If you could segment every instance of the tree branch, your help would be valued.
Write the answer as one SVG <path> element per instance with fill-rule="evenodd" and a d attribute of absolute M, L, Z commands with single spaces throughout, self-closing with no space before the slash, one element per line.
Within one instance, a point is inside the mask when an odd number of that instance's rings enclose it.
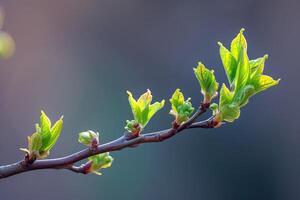
<path fill-rule="evenodd" d="M 157 142 L 161 142 L 172 137 L 178 133 L 186 129 L 195 128 L 214 128 L 215 126 L 213 117 L 201 122 L 194 122 L 198 117 L 206 111 L 209 105 L 205 105 L 201 104 L 201 105 L 192 117 L 186 122 L 179 126 L 173 126 L 172 128 L 164 130 L 146 134 L 142 134 L 134 138 L 130 137 L 130 135 L 125 133 L 124 135 L 117 139 L 113 141 L 103 144 L 99 145 L 94 149 L 88 148 L 64 157 L 52 159 L 37 160 L 30 164 L 25 159 L 16 163 L 2 166 L 0 166 L 0 179 L 4 178 L 29 171 L 44 169 L 67 169 L 77 173 L 82 173 L 84 174 L 89 173 L 85 170 L 88 163 L 84 164 L 78 167 L 73 164 L 77 162 L 97 154 L 121 150 L 127 147 L 135 147 L 139 145 L 139 144 Z"/>

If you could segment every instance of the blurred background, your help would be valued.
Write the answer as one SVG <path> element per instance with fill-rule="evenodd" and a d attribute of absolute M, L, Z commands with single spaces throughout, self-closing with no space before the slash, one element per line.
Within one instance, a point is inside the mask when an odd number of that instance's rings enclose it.
<path fill-rule="evenodd" d="M 190 130 L 162 143 L 144 145 L 137 148 L 111 153 L 115 159 L 112 168 L 103 171 L 103 176 L 75 174 L 65 170 L 45 170 L 26 173 L 0 181 L 0 199 L 44 200 L 61 199 L 71 200 L 92 199 L 157 199 L 258 200 L 275 199 L 294 200 L 300 198 L 300 143 L 298 118 L 299 106 L 299 66 L 300 2 L 296 0 L 218 0 L 157 1 L 133 0 L 100 0 L 96 1 L 68 0 L 1 0 L 0 5 L 7 11 L 3 29 L 10 33 L 16 41 L 16 52 L 9 60 L 0 60 L 0 164 L 7 164 L 22 159 L 23 154 L 17 148 L 27 146 L 25 138 L 34 131 L 34 124 L 39 120 L 40 110 L 44 109 L 53 121 L 64 115 L 64 128 L 60 139 L 51 153 L 52 158 L 66 155 L 84 148 L 77 141 L 77 133 L 88 129 L 99 131 L 102 143 L 112 140 L 123 134 L 126 119 L 132 119 L 125 90 L 131 90 L 137 97 L 147 89 L 151 89 L 155 100 L 168 99 L 177 87 L 197 105 L 201 100 L 200 90 L 192 69 L 200 61 L 213 68 L 219 82 L 227 82 L 219 57 L 217 40 L 227 46 L 242 27 L 246 28 L 249 57 L 254 58 L 269 54 L 264 73 L 282 79 L 280 85 L 255 96 L 242 111 L 240 119 L 215 130 Z M 169 104 L 151 120 L 145 132 L 168 128 L 172 118 L 168 114 Z"/>

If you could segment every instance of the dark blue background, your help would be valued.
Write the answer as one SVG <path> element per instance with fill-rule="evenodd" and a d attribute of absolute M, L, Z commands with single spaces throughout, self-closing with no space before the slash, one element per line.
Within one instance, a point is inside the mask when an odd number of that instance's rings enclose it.
<path fill-rule="evenodd" d="M 241 200 L 265 200 L 270 199 L 295 200 L 300 198 L 299 185 L 300 150 L 299 123 L 299 66 L 300 2 L 296 0 L 251 1 L 229 0 L 154 1 L 132 0 L 85 0 L 4 0 L 0 3 L 7 11 L 4 29 L 14 36 L 17 46 L 17 51 L 11 60 L 0 61 L 0 164 L 15 162 L 23 157 L 18 148 L 26 146 L 26 137 L 32 133 L 42 108 L 54 121 L 62 114 L 65 116 L 63 134 L 51 153 L 51 157 L 63 156 L 83 148 L 77 141 L 77 132 L 89 129 L 100 131 L 102 143 L 117 138 L 122 134 L 126 119 L 130 119 L 131 115 L 127 100 L 126 90 L 130 90 L 137 96 L 148 88 L 152 90 L 155 100 L 168 99 L 175 89 L 180 88 L 197 105 L 201 99 L 198 83 L 194 77 L 192 68 L 200 61 L 213 68 L 220 83 L 227 81 L 219 56 L 217 41 L 221 41 L 227 46 L 242 27 L 246 28 L 245 35 L 248 41 L 249 56 L 254 59 L 267 53 L 269 57 L 265 68 L 266 73 L 276 78 L 282 78 L 280 85 L 255 96 L 242 111 L 240 119 L 235 122 L 214 130 L 189 130 L 163 143 L 147 144 L 137 148 L 112 153 L 115 159 L 112 168 L 103 171 L 104 175 L 100 177 L 91 175 L 84 176 L 65 171 L 46 170 L 26 173 L 0 181 L 0 198 L 29 200 L 36 199 L 69 199 L 73 200 L 86 199 L 174 199 Z M 170 105 L 166 104 L 165 108 L 156 115 L 144 131 L 151 131 L 168 128 L 172 118 L 168 114 Z"/>

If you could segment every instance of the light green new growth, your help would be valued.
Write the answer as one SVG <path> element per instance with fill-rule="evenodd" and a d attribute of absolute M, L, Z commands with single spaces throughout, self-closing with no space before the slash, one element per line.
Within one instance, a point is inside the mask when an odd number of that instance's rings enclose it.
<path fill-rule="evenodd" d="M 165 100 L 160 101 L 162 102 L 156 102 L 153 104 L 151 104 L 152 100 L 151 90 L 150 92 L 149 88 L 145 93 L 140 96 L 138 100 L 135 100 L 131 92 L 127 91 L 129 104 L 130 104 L 134 119 L 135 120 L 128 121 L 130 120 L 125 121 L 127 122 L 125 129 L 132 133 L 139 134 L 147 124 L 156 112 L 162 108 L 163 108 L 165 101 Z"/>
<path fill-rule="evenodd" d="M 213 70 L 208 70 L 205 66 L 205 65 L 200 62 L 199 61 L 198 65 L 194 70 L 195 75 L 198 80 L 201 87 L 201 92 L 204 96 L 203 104 L 204 103 L 210 103 L 213 98 L 217 96 L 218 92 L 217 92 L 219 84 L 216 81 Z"/>
<path fill-rule="evenodd" d="M 34 156 L 36 158 L 46 158 L 49 154 L 52 147 L 54 146 L 58 139 L 60 135 L 62 129 L 63 121 L 63 115 L 51 128 L 51 121 L 43 111 L 41 111 L 40 122 L 40 124 L 35 124 L 36 132 L 34 133 L 30 136 L 28 136 L 28 149 L 22 148 L 20 149 L 23 151 L 27 152 L 30 156 Z"/>
<path fill-rule="evenodd" d="M 99 143 L 99 134 L 98 132 L 94 132 L 94 131 L 89 130 L 84 132 L 79 133 L 78 142 L 87 146 L 91 146 L 94 144 L 92 143 L 97 144 Z"/>
<path fill-rule="evenodd" d="M 109 152 L 105 152 L 107 153 L 98 154 L 90 157 L 87 159 L 91 162 L 90 165 L 89 169 L 87 169 L 89 173 L 90 172 L 98 175 L 102 175 L 103 174 L 98 171 L 101 169 L 112 167 L 111 166 L 114 159 L 109 154 Z"/>
<path fill-rule="evenodd" d="M 222 63 L 228 79 L 229 88 L 223 83 L 220 91 L 220 95 L 218 104 L 211 101 L 218 95 L 218 89 L 219 85 L 214 75 L 214 71 L 208 69 L 200 61 L 195 69 L 194 67 L 194 73 L 201 87 L 201 92 L 204 98 L 199 108 L 191 118 L 194 110 L 189 98 L 185 100 L 184 94 L 177 88 L 170 99 L 171 109 L 170 114 L 175 117 L 172 129 L 166 130 L 166 133 L 157 132 L 156 135 L 147 134 L 148 138 L 147 142 L 160 141 L 170 137 L 183 130 L 192 126 L 203 128 L 215 128 L 220 126 L 223 121 L 232 122 L 240 117 L 240 109 L 248 103 L 250 97 L 279 83 L 279 79 L 275 80 L 271 77 L 263 74 L 265 62 L 268 57 L 267 55 L 253 60 L 249 59 L 247 52 L 247 42 L 243 34 L 244 30 L 243 28 L 232 41 L 229 50 L 218 41 L 220 47 L 219 51 Z M 45 113 L 41 110 L 40 123 L 35 125 L 36 132 L 28 137 L 28 149 L 20 149 L 26 152 L 25 162 L 32 164 L 37 159 L 42 159 L 48 156 L 51 149 L 57 141 L 60 135 L 63 123 L 63 116 L 52 126 L 50 120 Z M 131 92 L 127 91 L 128 99 L 133 115 L 133 120 L 127 120 L 125 129 L 129 132 L 124 136 L 125 140 L 115 140 L 118 142 L 124 141 L 128 142 L 131 138 L 139 137 L 141 132 L 156 112 L 163 108 L 165 101 L 157 102 L 151 104 L 152 100 L 151 90 L 148 90 L 136 100 L 133 96 Z M 88 161 L 80 167 L 69 166 L 68 162 L 66 167 L 76 172 L 101 174 L 99 170 L 112 166 L 113 158 L 105 151 L 99 151 L 99 133 L 89 130 L 79 133 L 78 138 L 78 142 L 89 147 Z M 3 39 L 5 33 L 0 30 L 0 57 L 6 57 L 9 53 Z M 209 105 L 213 116 L 202 123 L 198 122 L 193 124 L 196 119 L 207 110 Z M 0 9 L 0 29 L 2 19 Z M 111 148 L 106 151 L 117 150 Z M 95 154 L 98 152 L 105 152 L 107 153 Z M 113 145 L 113 142 L 106 145 Z M 73 154 L 75 157 L 79 155 Z"/>
<path fill-rule="evenodd" d="M 223 84 L 220 92 L 219 109 L 218 107 L 220 119 L 228 122 L 232 122 L 240 116 L 240 108 L 246 105 L 250 97 L 279 83 L 279 79 L 274 81 L 272 77 L 263 74 L 264 66 L 265 62 L 268 57 L 267 55 L 257 59 L 249 60 L 247 53 L 247 43 L 245 38 L 243 34 L 244 29 L 242 29 L 233 40 L 231 43 L 230 51 L 223 46 L 220 42 L 218 43 L 220 47 L 220 56 L 230 85 L 230 89 Z"/>
<path fill-rule="evenodd" d="M 174 116 L 176 124 L 179 125 L 186 121 L 187 121 L 194 111 L 194 107 L 192 105 L 190 101 L 191 97 L 186 100 L 185 101 L 184 96 L 180 89 L 176 89 L 172 96 L 171 100 L 170 98 L 171 108 L 170 114 Z"/>

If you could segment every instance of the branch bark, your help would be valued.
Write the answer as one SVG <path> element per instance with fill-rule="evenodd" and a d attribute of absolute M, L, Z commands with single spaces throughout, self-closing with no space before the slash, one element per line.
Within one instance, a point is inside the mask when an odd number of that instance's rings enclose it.
<path fill-rule="evenodd" d="M 161 142 L 172 137 L 178 133 L 186 129 L 197 128 L 214 128 L 215 126 L 213 117 L 201 122 L 194 122 L 198 117 L 206 111 L 208 107 L 201 104 L 201 105 L 193 116 L 187 121 L 180 126 L 160 131 L 144 134 L 142 134 L 137 137 L 133 138 L 126 134 L 117 139 L 110 142 L 104 144 L 98 145 L 96 149 L 91 150 L 89 147 L 85 149 L 64 157 L 52 159 L 37 160 L 30 164 L 24 160 L 8 165 L 0 166 L 0 179 L 1 179 L 29 171 L 45 169 L 65 169 L 70 170 L 77 173 L 81 173 L 85 174 L 84 165 L 78 166 L 74 166 L 74 163 L 85 159 L 91 156 L 102 153 L 122 150 L 127 147 L 135 147 L 139 145 L 144 143 Z"/>

